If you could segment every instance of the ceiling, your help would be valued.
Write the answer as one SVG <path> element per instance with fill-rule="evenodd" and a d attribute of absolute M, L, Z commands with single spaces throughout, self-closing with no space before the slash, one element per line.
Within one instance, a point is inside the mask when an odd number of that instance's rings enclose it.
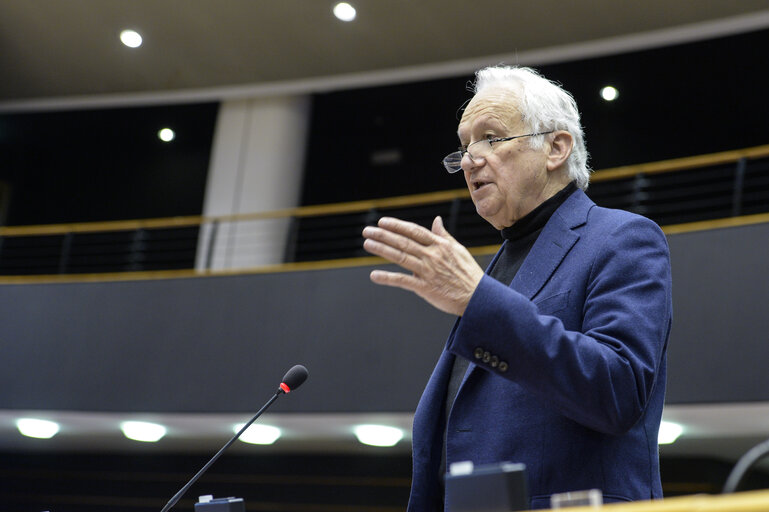
<path fill-rule="evenodd" d="M 66 105 L 67 101 L 111 101 L 129 95 L 141 102 L 156 94 L 196 93 L 211 98 L 250 93 L 290 91 L 299 82 L 316 89 L 359 83 L 376 83 L 466 73 L 483 64 L 501 62 L 537 64 L 769 27 L 769 11 L 765 0 L 675 0 L 564 2 L 560 0 L 479 0 L 472 3 L 453 0 L 351 0 L 359 16 L 351 23 L 340 22 L 331 14 L 332 0 L 231 0 L 216 2 L 209 0 L 67 0 L 0 0 L 0 110 L 43 108 Z M 135 50 L 122 45 L 117 37 L 125 27 L 141 32 L 144 44 Z"/>

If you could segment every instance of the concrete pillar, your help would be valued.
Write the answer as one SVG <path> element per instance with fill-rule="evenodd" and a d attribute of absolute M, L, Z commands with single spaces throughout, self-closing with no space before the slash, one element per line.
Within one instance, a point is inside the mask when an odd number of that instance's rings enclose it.
<path fill-rule="evenodd" d="M 227 101 L 220 106 L 215 132 L 204 202 L 203 216 L 212 216 L 270 211 L 298 206 L 308 128 L 310 100 L 308 96 L 289 96 Z M 227 223 L 221 223 L 217 228 L 211 255 L 207 254 L 211 245 L 212 225 L 205 225 L 199 238 L 196 268 L 204 269 L 210 257 L 210 268 L 216 270 L 246 268 L 282 262 L 289 228 L 289 219 L 278 219 Z"/>

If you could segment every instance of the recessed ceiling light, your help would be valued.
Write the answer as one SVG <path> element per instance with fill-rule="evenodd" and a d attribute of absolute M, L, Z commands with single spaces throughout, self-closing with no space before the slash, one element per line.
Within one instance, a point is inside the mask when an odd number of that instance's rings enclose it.
<path fill-rule="evenodd" d="M 166 435 L 167 429 L 162 425 L 154 423 L 138 421 L 126 421 L 121 423 L 120 427 L 126 437 L 132 440 L 144 442 L 156 442 Z"/>
<path fill-rule="evenodd" d="M 46 420 L 30 418 L 21 418 L 16 421 L 17 428 L 22 435 L 29 437 L 43 439 L 50 439 L 59 432 L 60 428 L 59 424 L 55 422 Z"/>
<path fill-rule="evenodd" d="M 673 444 L 683 432 L 683 426 L 676 423 L 665 421 L 661 421 L 658 437 L 658 444 Z"/>
<path fill-rule="evenodd" d="M 281 435 L 281 431 L 279 428 L 272 426 L 259 424 L 261 425 L 252 425 L 243 433 L 239 439 L 240 441 L 251 444 L 268 445 L 273 444 Z M 233 426 L 233 431 L 236 433 L 240 431 L 245 424 L 241 423 Z"/>
<path fill-rule="evenodd" d="M 175 139 L 175 132 L 171 129 L 166 127 L 158 131 L 158 138 L 164 142 L 169 142 Z"/>
<path fill-rule="evenodd" d="M 602 98 L 607 101 L 614 101 L 618 97 L 619 93 L 615 87 L 611 86 L 606 86 L 602 88 L 600 93 Z"/>
<path fill-rule="evenodd" d="M 142 39 L 141 35 L 137 32 L 133 30 L 128 29 L 124 30 L 120 33 L 120 39 L 123 44 L 129 47 L 134 48 L 139 47 L 142 43 Z"/>
<path fill-rule="evenodd" d="M 379 425 L 359 425 L 354 428 L 353 431 L 359 442 L 363 444 L 375 446 L 393 446 L 401 440 L 404 434 L 402 430 L 394 427 Z"/>
<path fill-rule="evenodd" d="M 356 9 L 350 4 L 346 2 L 339 2 L 333 7 L 333 12 L 336 17 L 342 21 L 348 22 L 354 20 L 356 16 Z"/>

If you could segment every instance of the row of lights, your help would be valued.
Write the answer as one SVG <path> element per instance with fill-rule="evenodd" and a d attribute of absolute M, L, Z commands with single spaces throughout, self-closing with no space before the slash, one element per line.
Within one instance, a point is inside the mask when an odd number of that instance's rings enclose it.
<path fill-rule="evenodd" d="M 340 2 L 335 4 L 332 10 L 333 14 L 340 20 L 346 22 L 351 22 L 357 17 L 357 11 L 349 2 Z M 133 29 L 125 29 L 120 34 L 120 39 L 125 46 L 132 48 L 137 48 L 141 45 L 143 40 L 141 35 Z M 615 100 L 619 97 L 619 92 L 614 86 L 608 85 L 600 89 L 600 95 L 605 101 L 610 102 Z M 160 139 L 169 142 L 161 134 Z M 169 131 L 173 134 L 170 129 L 163 129 Z M 171 135 L 171 140 L 173 139 L 173 135 Z"/>
<path fill-rule="evenodd" d="M 176 137 L 176 134 L 174 130 L 168 127 L 164 127 L 158 131 L 157 135 L 160 140 L 166 143 L 173 141 Z M 601 90 L 601 94 L 602 98 L 606 101 L 613 101 L 617 98 L 619 94 L 616 88 L 612 86 L 606 86 Z"/>
<path fill-rule="evenodd" d="M 398 428 L 381 425 L 369 425 L 354 426 L 353 432 L 360 443 L 373 446 L 395 446 L 403 437 L 403 431 Z M 136 421 L 126 421 L 121 423 L 120 427 L 125 437 L 135 441 L 148 442 L 157 442 L 166 435 L 167 429 L 162 425 L 155 423 Z M 60 429 L 59 424 L 53 421 L 31 418 L 22 418 L 17 420 L 16 425 L 21 434 L 31 438 L 49 439 L 56 435 Z M 269 445 L 274 443 L 281 437 L 282 433 L 280 429 L 273 426 L 257 424 L 251 426 L 241 435 L 240 440 L 250 444 Z M 683 425 L 662 420 L 658 438 L 658 444 L 673 444 L 683 432 Z M 233 433 L 239 432 L 245 424 L 241 423 L 233 426 Z"/>
<path fill-rule="evenodd" d="M 129 29 L 121 31 L 119 38 L 125 46 L 132 48 L 137 48 L 142 45 L 143 40 L 142 36 L 137 31 Z M 166 127 L 159 130 L 157 135 L 160 140 L 164 142 L 171 142 L 175 137 L 175 132 L 171 129 Z"/>
<path fill-rule="evenodd" d="M 335 4 L 332 10 L 333 14 L 340 20 L 346 22 L 353 21 L 357 15 L 357 11 L 350 3 L 344 2 L 340 2 Z M 130 48 L 137 48 L 141 46 L 143 42 L 143 38 L 136 30 L 130 29 L 126 29 L 120 32 L 120 41 L 126 46 Z"/>
<path fill-rule="evenodd" d="M 402 439 L 404 434 L 401 429 L 389 426 L 368 424 L 354 427 L 353 432 L 359 442 L 366 445 L 386 447 L 394 446 Z M 167 428 L 161 424 L 139 421 L 125 421 L 120 424 L 120 428 L 125 437 L 134 441 L 147 442 L 157 442 L 167 434 Z M 54 421 L 32 418 L 21 418 L 16 421 L 17 428 L 22 435 L 33 438 L 44 439 L 49 439 L 55 436 L 60 430 L 60 425 Z M 240 437 L 240 441 L 251 444 L 270 445 L 276 442 L 282 435 L 282 430 L 275 426 L 257 424 L 249 427 Z M 233 426 L 233 433 L 237 433 L 245 426 L 244 422 Z"/>

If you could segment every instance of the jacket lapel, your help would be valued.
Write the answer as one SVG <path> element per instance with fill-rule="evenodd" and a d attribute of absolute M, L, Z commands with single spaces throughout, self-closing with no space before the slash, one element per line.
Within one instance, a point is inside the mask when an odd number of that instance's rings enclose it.
<path fill-rule="evenodd" d="M 581 236 L 574 229 L 586 223 L 588 210 L 595 204 L 581 190 L 577 190 L 562 204 L 550 218 L 512 282 L 511 287 L 529 299 L 533 299 L 544 286 Z"/>
<path fill-rule="evenodd" d="M 582 190 L 577 190 L 559 207 L 549 220 L 511 283 L 511 287 L 531 300 L 544 286 L 580 237 L 574 229 L 586 223 L 588 211 L 596 204 L 586 196 Z M 453 356 L 444 350 L 443 355 L 433 374 L 442 376 L 436 389 L 445 389 L 453 362 Z M 462 390 L 469 377 L 478 366 L 471 361 L 456 396 L 461 394 Z M 487 274 L 502 252 L 501 247 L 486 269 Z M 455 322 L 449 337 L 449 341 L 453 337 L 461 318 Z"/>

